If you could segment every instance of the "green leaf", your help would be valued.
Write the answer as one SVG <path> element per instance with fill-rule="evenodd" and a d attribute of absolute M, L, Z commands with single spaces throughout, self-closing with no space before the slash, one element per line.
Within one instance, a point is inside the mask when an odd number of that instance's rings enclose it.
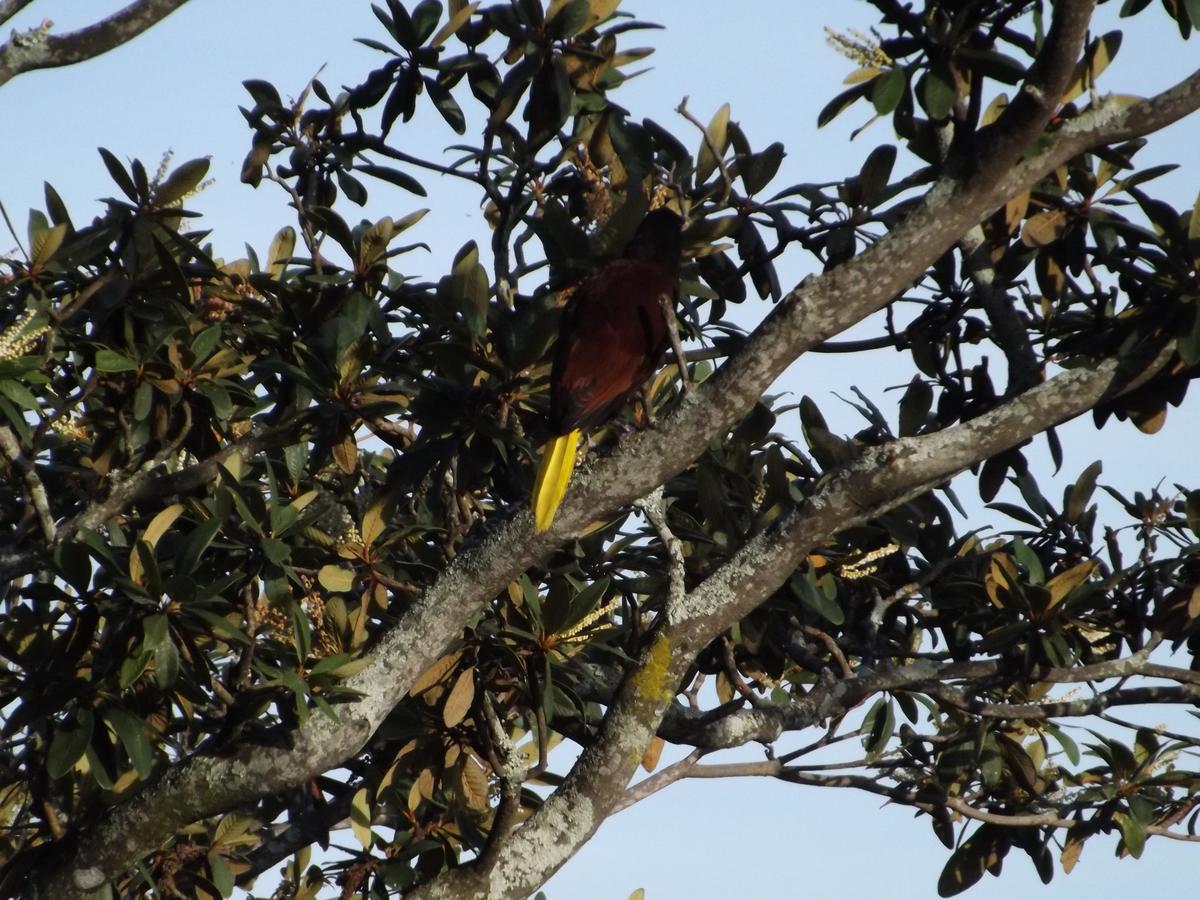
<path fill-rule="evenodd" d="M 1193 28 L 1200 29 L 1200 0 L 1183 0 L 1184 6 L 1188 17 Z"/>
<path fill-rule="evenodd" d="M 94 724 L 94 719 L 91 709 L 80 708 L 61 725 L 55 728 L 47 753 L 47 772 L 51 778 L 60 778 L 69 773 L 77 761 L 83 756 L 91 742 Z"/>
<path fill-rule="evenodd" d="M 1118 812 L 1114 817 L 1120 830 L 1125 848 L 1134 859 L 1140 858 L 1144 849 L 1146 838 L 1145 826 L 1133 815 L 1123 812 Z"/>
<path fill-rule="evenodd" d="M 198 524 L 184 540 L 174 558 L 175 574 L 180 575 L 191 575 L 196 569 L 203 554 L 217 534 L 221 525 L 221 520 L 219 516 L 214 515 Z"/>
<path fill-rule="evenodd" d="M 455 257 L 449 284 L 451 296 L 463 315 L 472 336 L 477 339 L 481 339 L 486 331 L 488 300 L 490 288 L 486 271 L 480 263 L 478 249 L 474 241 L 466 243 Z"/>
<path fill-rule="evenodd" d="M 61 246 L 69 228 L 65 223 L 51 227 L 38 229 L 30 238 L 30 264 L 33 269 L 42 269 L 51 259 Z"/>
<path fill-rule="evenodd" d="M 97 148 L 111 177 L 123 193 L 136 204 L 139 198 L 133 181 L 123 166 L 113 153 L 104 148 Z"/>
<path fill-rule="evenodd" d="M 369 850 L 372 844 L 373 839 L 371 827 L 372 821 L 368 788 L 362 787 L 353 795 L 350 811 L 351 826 L 355 836 L 365 850 Z"/>
<path fill-rule="evenodd" d="M 291 560 L 291 548 L 285 543 L 274 538 L 265 538 L 261 544 L 264 555 L 272 564 L 281 565 Z"/>
<path fill-rule="evenodd" d="M 953 109 L 957 96 L 956 90 L 952 80 L 953 76 L 947 72 L 928 72 L 920 80 L 918 90 L 922 106 L 933 120 L 941 120 L 947 118 Z"/>
<path fill-rule="evenodd" d="M 219 852 L 213 851 L 208 854 L 209 869 L 213 885 L 220 893 L 222 898 L 231 896 L 234 890 L 235 882 L 233 873 L 223 856 Z"/>
<path fill-rule="evenodd" d="M 98 371 L 111 373 L 136 370 L 139 366 L 136 362 L 128 357 L 113 350 L 105 348 L 97 351 L 95 367 Z"/>
<path fill-rule="evenodd" d="M 426 196 L 426 191 L 419 181 L 407 173 L 391 167 L 373 164 L 361 164 L 356 166 L 356 170 L 388 182 L 420 196 Z"/>
<path fill-rule="evenodd" d="M 748 194 L 753 195 L 764 189 L 776 175 L 786 154 L 784 145 L 780 142 L 774 142 L 762 151 L 748 156 L 740 162 L 739 169 L 743 183 Z"/>
<path fill-rule="evenodd" d="M 142 719 L 118 707 L 110 707 L 103 715 L 104 719 L 114 730 L 125 749 L 133 766 L 142 780 L 151 775 L 153 756 L 151 746 L 146 734 L 146 726 Z"/>
<path fill-rule="evenodd" d="M 897 108 L 907 88 L 907 78 L 904 69 L 896 67 L 872 81 L 871 98 L 877 113 L 882 116 L 889 114 Z"/>
<path fill-rule="evenodd" d="M 426 77 L 424 81 L 427 93 L 438 111 L 450 127 L 458 134 L 463 134 L 466 130 L 466 121 L 462 109 L 449 90 L 433 77 Z"/>
<path fill-rule="evenodd" d="M 926 424 L 933 400 L 933 388 L 919 375 L 914 376 L 900 402 L 899 417 L 899 433 L 901 437 L 916 435 Z"/>
<path fill-rule="evenodd" d="M 340 168 L 337 172 L 337 180 L 339 188 L 346 198 L 357 205 L 362 206 L 367 202 L 368 194 L 363 184 Z"/>
<path fill-rule="evenodd" d="M 865 161 L 858 176 L 859 202 L 863 205 L 870 207 L 879 203 L 888 184 L 893 167 L 897 157 L 897 149 L 894 145 L 886 144 L 873 149 Z"/>
<path fill-rule="evenodd" d="M 1039 556 L 1020 538 L 1016 538 L 1013 542 L 1013 552 L 1016 559 L 1028 572 L 1031 584 L 1040 585 L 1045 583 L 1045 571 Z"/>
<path fill-rule="evenodd" d="M 1000 827 L 983 824 L 950 857 L 939 878 L 937 888 L 940 897 L 951 897 L 963 892 L 979 881 L 985 872 L 994 869 L 999 865 L 1008 849 L 1008 838 L 1001 833 Z"/>
<path fill-rule="evenodd" d="M 154 203 L 159 207 L 168 207 L 183 199 L 200 185 L 209 169 L 210 161 L 207 157 L 188 161 L 182 164 L 163 181 L 154 192 Z"/>
<path fill-rule="evenodd" d="M 26 388 L 24 384 L 12 379 L 2 379 L 0 383 L 0 394 L 6 397 L 23 409 L 34 410 L 40 409 L 36 396 Z"/>
<path fill-rule="evenodd" d="M 873 86 L 881 79 L 877 78 L 871 81 L 856 85 L 836 96 L 824 106 L 818 115 L 817 122 L 819 128 L 827 124 L 843 111 L 855 102 L 871 93 Z"/>
<path fill-rule="evenodd" d="M 412 22 L 418 45 L 422 44 L 433 34 L 442 15 L 443 9 L 442 3 L 437 0 L 422 0 L 414 9 L 411 15 Z"/>
<path fill-rule="evenodd" d="M 1086 510 L 1096 486 L 1096 481 L 1103 468 L 1102 461 L 1098 460 L 1088 466 L 1081 474 L 1077 480 L 1068 490 L 1068 494 L 1065 505 L 1065 513 L 1067 521 L 1074 523 L 1078 522 Z"/>
<path fill-rule="evenodd" d="M 834 625 L 840 625 L 844 623 L 845 619 L 843 611 L 836 601 L 829 598 L 826 593 L 817 587 L 815 578 L 811 571 L 803 574 L 796 573 L 788 582 L 804 606 Z"/>

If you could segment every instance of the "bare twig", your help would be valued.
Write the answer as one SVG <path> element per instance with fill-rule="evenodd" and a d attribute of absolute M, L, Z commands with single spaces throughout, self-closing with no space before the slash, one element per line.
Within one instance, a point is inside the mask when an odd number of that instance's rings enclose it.
<path fill-rule="evenodd" d="M 481 874 L 486 874 L 495 866 L 506 839 L 519 820 L 521 786 L 527 775 L 522 755 L 516 751 L 500 719 L 490 695 L 485 693 L 482 705 L 487 722 L 492 754 L 495 758 L 492 764 L 500 783 L 500 799 L 486 842 L 479 856 L 478 867 Z"/>
<path fill-rule="evenodd" d="M 0 451 L 17 471 L 21 473 L 30 502 L 34 510 L 46 542 L 53 543 L 56 538 L 56 525 L 50 509 L 47 493 L 33 463 L 25 457 L 17 437 L 8 425 L 0 426 Z"/>
<path fill-rule="evenodd" d="M 636 504 L 656 531 L 667 553 L 669 564 L 669 590 L 666 620 L 670 621 L 673 611 L 681 607 L 686 592 L 685 579 L 685 562 L 681 543 L 671 530 L 666 519 L 666 503 L 661 485 Z"/>
<path fill-rule="evenodd" d="M 802 628 L 805 634 L 815 637 L 822 642 L 830 654 L 838 664 L 844 677 L 849 677 L 853 675 L 853 671 L 837 642 L 826 632 L 819 628 L 805 624 Z"/>
<path fill-rule="evenodd" d="M 673 783 L 690 776 L 697 763 L 708 751 L 698 748 L 690 753 L 683 759 L 644 779 L 626 790 L 613 809 L 614 814 L 623 810 L 647 798 Z"/>
<path fill-rule="evenodd" d="M 691 392 L 691 384 L 687 366 L 687 357 L 682 346 L 679 333 L 678 322 L 673 301 L 670 296 L 664 294 L 659 297 L 660 304 L 667 326 L 668 336 L 674 357 L 680 376 L 682 388 L 685 393 Z"/>
<path fill-rule="evenodd" d="M 723 151 L 717 147 L 708 131 L 707 127 L 688 111 L 687 106 L 689 97 L 684 96 L 676 110 L 677 112 L 700 131 L 706 147 L 713 157 L 722 180 L 723 190 L 717 205 L 723 206 L 728 200 L 733 190 L 733 182 L 724 158 Z"/>

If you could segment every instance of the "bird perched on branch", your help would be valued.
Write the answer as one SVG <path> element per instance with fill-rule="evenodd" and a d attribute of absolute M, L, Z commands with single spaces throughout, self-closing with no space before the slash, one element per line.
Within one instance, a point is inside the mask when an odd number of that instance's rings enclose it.
<path fill-rule="evenodd" d="M 682 218 L 670 209 L 661 208 L 648 213 L 620 257 L 607 263 L 578 286 L 563 313 L 551 372 L 551 398 L 549 422 L 554 437 L 544 446 L 533 494 L 536 531 L 549 529 L 572 473 L 580 432 L 597 426 L 621 408 L 655 370 L 669 342 L 668 322 L 660 298 L 674 298 L 677 289 L 681 251 Z"/>

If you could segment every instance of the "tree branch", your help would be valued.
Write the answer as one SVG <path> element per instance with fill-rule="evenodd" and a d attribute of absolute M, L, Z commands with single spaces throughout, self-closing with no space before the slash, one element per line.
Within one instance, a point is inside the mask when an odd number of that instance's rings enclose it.
<path fill-rule="evenodd" d="M 0 0 L 0 25 L 12 18 L 33 0 Z"/>
<path fill-rule="evenodd" d="M 71 65 L 103 54 L 131 40 L 182 6 L 188 0 L 137 0 L 107 18 L 79 30 L 62 35 L 39 34 L 30 36 L 15 34 L 0 47 L 0 86 L 17 75 L 33 70 Z M 14 14 L 29 0 L 7 0 L 0 8 L 0 23 Z"/>
<path fill-rule="evenodd" d="M 20 473 L 25 484 L 30 503 L 34 510 L 45 540 L 48 544 L 52 544 L 56 537 L 56 525 L 49 507 L 49 503 L 45 487 L 40 478 L 33 463 L 25 457 L 17 437 L 10 427 L 6 425 L 0 427 L 0 451 L 9 461 L 13 468 Z"/>

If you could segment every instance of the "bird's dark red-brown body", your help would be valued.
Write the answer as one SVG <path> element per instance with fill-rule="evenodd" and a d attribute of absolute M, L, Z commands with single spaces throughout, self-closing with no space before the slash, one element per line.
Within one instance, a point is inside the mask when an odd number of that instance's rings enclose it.
<path fill-rule="evenodd" d="M 532 496 L 537 531 L 547 530 L 565 493 L 573 465 L 579 431 L 594 428 L 620 409 L 653 373 L 668 344 L 668 328 L 661 298 L 672 299 L 676 293 L 681 249 L 681 218 L 667 208 L 648 213 L 621 257 L 606 264 L 579 285 L 564 310 L 551 373 L 551 404 L 549 422 L 554 436 L 545 447 Z"/>
<path fill-rule="evenodd" d="M 673 298 L 677 287 L 680 252 L 680 218 L 671 210 L 661 209 L 647 215 L 621 258 L 611 261 L 579 285 L 564 311 L 552 367 L 550 424 L 556 435 L 593 428 L 620 409 L 655 370 L 668 344 L 667 322 L 659 298 Z"/>

